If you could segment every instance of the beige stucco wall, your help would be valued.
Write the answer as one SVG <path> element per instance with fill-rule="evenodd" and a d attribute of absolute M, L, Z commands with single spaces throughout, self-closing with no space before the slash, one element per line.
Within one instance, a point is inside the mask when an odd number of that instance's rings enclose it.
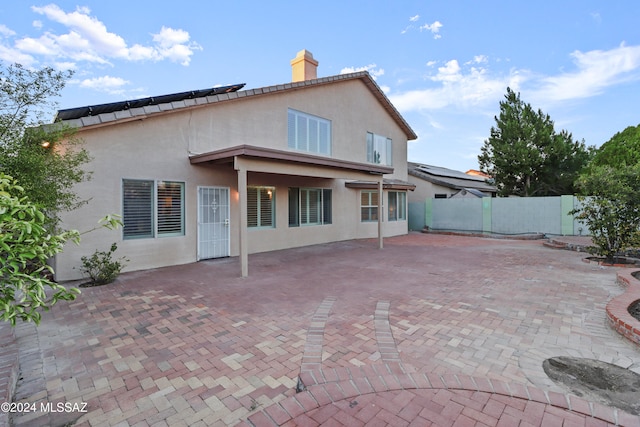
<path fill-rule="evenodd" d="M 413 192 L 409 192 L 408 197 L 409 202 L 423 202 L 427 199 L 434 198 L 436 194 L 445 194 L 449 197 L 457 192 L 458 190 L 436 184 L 408 174 L 408 181 L 416 186 L 415 190 Z"/>
<path fill-rule="evenodd" d="M 237 99 L 202 107 L 89 129 L 82 129 L 79 133 L 93 159 L 86 169 L 93 171 L 93 179 L 76 187 L 78 194 L 90 202 L 76 211 L 63 215 L 63 227 L 82 231 L 92 229 L 105 214 L 122 214 L 122 178 L 185 181 L 185 236 L 123 240 L 121 230 L 112 231 L 101 229 L 83 235 L 81 245 L 68 244 L 55 261 L 57 280 L 79 279 L 80 257 L 98 250 L 107 250 L 113 241 L 119 245 L 118 254 L 130 259 L 125 271 L 196 262 L 197 240 L 197 186 L 217 186 L 230 188 L 230 210 L 231 256 L 238 256 L 239 216 L 237 182 L 237 173 L 231 164 L 191 165 L 188 156 L 243 144 L 287 150 L 287 109 L 291 108 L 332 120 L 332 158 L 366 163 L 366 131 L 372 132 L 393 138 L 393 173 L 384 177 L 407 180 L 406 153 L 406 136 L 359 79 L 322 86 L 288 91 L 271 95 Z M 360 192 L 343 185 L 350 180 L 374 180 L 378 177 L 367 174 L 343 170 L 243 159 L 249 170 L 248 185 L 267 185 L 276 187 L 276 229 L 248 230 L 249 253 L 341 240 L 377 236 L 377 223 L 360 223 Z M 333 225 L 288 228 L 287 188 L 304 187 L 332 188 Z M 407 233 L 407 221 L 385 222 L 384 236 Z"/>

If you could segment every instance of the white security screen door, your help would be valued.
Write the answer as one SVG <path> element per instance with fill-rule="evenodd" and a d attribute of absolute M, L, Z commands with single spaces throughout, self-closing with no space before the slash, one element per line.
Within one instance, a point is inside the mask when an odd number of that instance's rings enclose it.
<path fill-rule="evenodd" d="M 230 253 L 229 198 L 229 188 L 215 187 L 198 187 L 198 260 L 211 258 L 228 257 Z"/>

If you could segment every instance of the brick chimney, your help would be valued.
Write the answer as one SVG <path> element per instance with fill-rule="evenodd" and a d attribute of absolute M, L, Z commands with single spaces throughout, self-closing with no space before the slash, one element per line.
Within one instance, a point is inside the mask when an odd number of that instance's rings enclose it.
<path fill-rule="evenodd" d="M 296 82 L 308 80 L 317 79 L 317 70 L 318 62 L 313 57 L 312 53 L 306 50 L 299 51 L 295 58 L 291 60 L 292 72 L 292 82 Z"/>

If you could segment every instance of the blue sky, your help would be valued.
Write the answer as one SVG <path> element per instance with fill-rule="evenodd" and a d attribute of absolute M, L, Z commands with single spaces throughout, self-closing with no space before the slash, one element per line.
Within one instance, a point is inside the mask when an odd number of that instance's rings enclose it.
<path fill-rule="evenodd" d="M 319 62 L 318 77 L 368 69 L 420 138 L 409 143 L 409 160 L 461 170 L 478 169 L 477 157 L 494 121 L 508 86 L 521 94 L 521 99 L 551 115 L 557 130 L 566 129 L 577 139 L 598 147 L 617 132 L 640 123 L 638 103 L 640 96 L 640 3 L 636 0 L 564 0 L 528 2 L 507 0 L 391 1 L 335 1 L 311 2 L 265 1 L 135 0 L 37 2 L 24 0 L 0 2 L 0 60 L 6 64 L 17 62 L 33 68 L 48 66 L 76 71 L 58 102 L 61 109 L 237 83 L 253 88 L 289 82 L 291 78 L 290 60 L 302 49 L 310 50 Z"/>

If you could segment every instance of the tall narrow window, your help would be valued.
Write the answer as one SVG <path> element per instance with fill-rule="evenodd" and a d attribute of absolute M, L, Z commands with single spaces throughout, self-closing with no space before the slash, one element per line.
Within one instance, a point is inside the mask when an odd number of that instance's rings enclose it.
<path fill-rule="evenodd" d="M 300 225 L 299 214 L 299 188 L 289 188 L 288 192 L 289 194 L 289 211 L 288 215 L 289 221 L 289 227 L 296 227 Z"/>
<path fill-rule="evenodd" d="M 327 155 L 331 155 L 331 121 L 312 115 L 289 109 L 288 112 L 288 147 L 297 150 Z"/>
<path fill-rule="evenodd" d="M 392 166 L 392 140 L 389 138 L 371 133 L 367 133 L 367 162 L 371 163 Z"/>
<path fill-rule="evenodd" d="M 157 187 L 157 229 L 158 235 L 184 235 L 184 183 L 178 182 L 159 181 Z"/>
<path fill-rule="evenodd" d="M 289 227 L 313 225 L 332 224 L 332 213 L 331 215 L 332 204 L 331 199 L 332 193 L 331 189 L 303 188 L 289 188 Z"/>
<path fill-rule="evenodd" d="M 123 182 L 123 239 L 148 238 L 154 236 L 153 207 L 154 181 L 142 180 L 134 180 L 125 179 Z"/>
<path fill-rule="evenodd" d="M 275 187 L 247 187 L 247 217 L 248 227 L 256 228 L 259 227 L 275 227 Z"/>
<path fill-rule="evenodd" d="M 364 222 L 378 221 L 378 191 L 361 191 L 361 221 Z"/>
<path fill-rule="evenodd" d="M 406 192 L 388 192 L 388 221 L 395 221 L 406 220 Z"/>

